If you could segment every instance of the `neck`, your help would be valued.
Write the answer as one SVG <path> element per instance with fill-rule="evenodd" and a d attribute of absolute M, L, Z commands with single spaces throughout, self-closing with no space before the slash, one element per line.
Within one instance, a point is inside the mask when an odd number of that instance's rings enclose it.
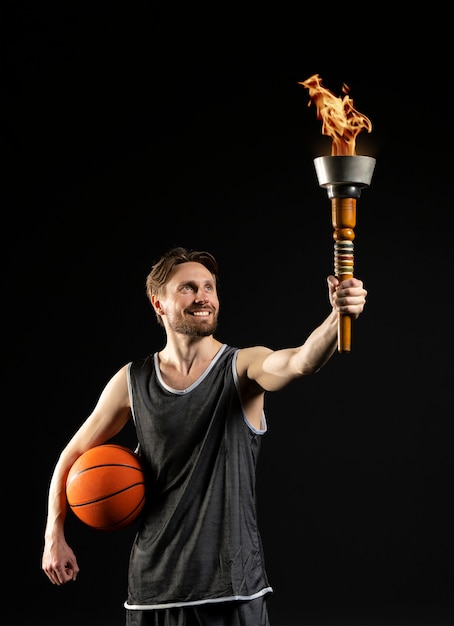
<path fill-rule="evenodd" d="M 222 344 L 212 336 L 204 337 L 193 337 L 183 336 L 174 337 L 168 336 L 166 345 L 158 354 L 161 366 L 164 364 L 171 365 L 180 371 L 187 373 L 190 369 L 199 364 L 211 361 L 219 350 Z"/>

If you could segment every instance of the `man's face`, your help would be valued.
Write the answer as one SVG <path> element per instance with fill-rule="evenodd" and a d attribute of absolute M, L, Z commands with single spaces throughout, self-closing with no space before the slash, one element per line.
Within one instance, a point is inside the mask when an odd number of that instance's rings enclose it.
<path fill-rule="evenodd" d="M 167 330 L 191 336 L 198 337 L 213 335 L 217 327 L 219 308 L 219 302 L 214 278 L 207 268 L 197 262 L 186 262 L 176 266 L 169 280 L 166 285 L 165 294 L 158 298 L 154 298 L 153 305 L 161 317 Z"/>

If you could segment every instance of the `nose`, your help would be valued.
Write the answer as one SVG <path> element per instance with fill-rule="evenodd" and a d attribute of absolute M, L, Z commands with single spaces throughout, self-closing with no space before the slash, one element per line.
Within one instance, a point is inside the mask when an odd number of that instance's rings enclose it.
<path fill-rule="evenodd" d="M 204 291 L 200 289 L 197 292 L 195 302 L 204 304 L 208 302 L 208 299 Z"/>

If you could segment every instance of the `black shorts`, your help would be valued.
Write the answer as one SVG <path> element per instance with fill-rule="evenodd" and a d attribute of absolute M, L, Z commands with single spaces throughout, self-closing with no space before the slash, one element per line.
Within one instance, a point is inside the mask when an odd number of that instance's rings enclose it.
<path fill-rule="evenodd" d="M 270 626 L 268 616 L 266 595 L 249 601 L 233 601 L 165 609 L 139 610 L 126 610 L 126 626 Z"/>

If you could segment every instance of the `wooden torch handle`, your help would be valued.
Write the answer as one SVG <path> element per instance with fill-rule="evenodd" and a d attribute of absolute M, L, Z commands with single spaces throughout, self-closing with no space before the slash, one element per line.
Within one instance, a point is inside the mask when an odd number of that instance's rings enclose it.
<path fill-rule="evenodd" d="M 354 246 L 353 241 L 355 237 L 354 229 L 356 225 L 356 198 L 351 198 L 335 197 L 331 198 L 332 208 L 332 223 L 334 230 L 333 234 L 334 244 L 334 275 L 341 281 L 350 278 L 354 276 Z M 339 315 L 338 332 L 338 352 L 351 352 L 351 335 L 352 317 L 349 315 Z"/>

